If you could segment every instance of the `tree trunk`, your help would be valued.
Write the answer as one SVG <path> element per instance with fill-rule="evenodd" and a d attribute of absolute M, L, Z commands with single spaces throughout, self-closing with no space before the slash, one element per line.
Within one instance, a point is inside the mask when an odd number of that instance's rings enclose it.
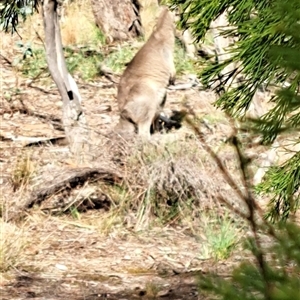
<path fill-rule="evenodd" d="M 142 34 L 142 29 L 140 21 L 139 14 L 140 5 L 138 0 L 91 0 L 92 8 L 95 19 L 97 25 L 102 31 L 107 38 L 108 42 L 127 40 L 138 37 Z"/>
<path fill-rule="evenodd" d="M 229 29 L 229 25 L 227 19 L 227 12 L 223 12 L 216 20 L 212 22 L 211 27 L 212 30 L 215 47 L 216 54 L 218 59 L 218 61 L 220 64 L 227 60 L 231 58 L 232 54 L 228 52 L 228 48 L 234 42 L 232 38 L 230 37 L 225 37 L 222 35 L 222 31 L 227 30 Z M 236 63 L 233 63 L 228 65 L 228 66 L 224 68 L 220 75 L 223 76 L 233 71 L 236 67 Z M 235 83 L 235 78 L 230 79 L 232 80 L 227 81 L 226 85 L 226 89 L 227 88 L 231 86 L 231 84 Z"/>
<path fill-rule="evenodd" d="M 58 2 L 55 0 L 44 0 L 42 3 L 42 7 L 45 35 L 46 58 L 50 73 L 58 89 L 63 101 L 63 123 L 67 139 L 68 139 L 71 152 L 77 156 L 75 157 L 81 157 L 88 149 L 89 132 L 84 114 L 81 107 L 81 98 L 75 81 L 69 73 L 68 73 L 63 53 L 60 29 L 57 10 L 58 6 Z"/>

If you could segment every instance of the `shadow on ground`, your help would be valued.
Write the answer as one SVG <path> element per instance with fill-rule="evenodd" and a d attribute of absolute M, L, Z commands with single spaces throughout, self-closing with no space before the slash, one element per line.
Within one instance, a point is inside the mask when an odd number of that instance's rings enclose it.
<path fill-rule="evenodd" d="M 0 291 L 2 300 L 23 299 L 52 299 L 88 300 L 103 299 L 121 300 L 130 299 L 167 299 L 173 300 L 180 299 L 191 300 L 208 299 L 203 296 L 200 296 L 195 283 L 180 283 L 180 279 L 179 276 L 173 276 L 177 279 L 172 283 L 161 286 L 150 283 L 144 288 L 135 287 L 135 288 L 122 290 L 121 288 L 116 286 L 116 290 L 114 292 L 112 287 L 107 288 L 107 284 L 99 282 L 93 281 L 78 280 L 77 278 L 66 276 L 63 280 L 58 280 L 49 276 L 49 278 L 43 278 L 35 276 L 25 275 L 17 277 L 7 285 L 3 286 Z"/>

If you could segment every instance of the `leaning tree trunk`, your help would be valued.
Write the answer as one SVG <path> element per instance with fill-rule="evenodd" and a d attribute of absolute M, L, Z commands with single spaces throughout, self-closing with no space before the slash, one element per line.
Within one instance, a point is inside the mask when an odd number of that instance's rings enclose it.
<path fill-rule="evenodd" d="M 140 2 L 137 0 L 91 0 L 92 8 L 95 19 L 97 25 L 102 31 L 106 37 L 108 42 L 129 40 L 138 36 L 142 35 L 142 29 L 139 16 Z"/>
<path fill-rule="evenodd" d="M 76 84 L 72 76 L 68 73 L 63 53 L 60 29 L 57 10 L 58 6 L 58 0 L 44 0 L 42 3 L 42 7 L 45 35 L 46 58 L 50 73 L 60 93 L 63 103 L 63 123 L 67 139 L 68 139 L 71 152 L 77 156 L 75 157 L 81 157 L 88 149 L 89 132 L 84 114 L 81 107 L 81 98 Z"/>

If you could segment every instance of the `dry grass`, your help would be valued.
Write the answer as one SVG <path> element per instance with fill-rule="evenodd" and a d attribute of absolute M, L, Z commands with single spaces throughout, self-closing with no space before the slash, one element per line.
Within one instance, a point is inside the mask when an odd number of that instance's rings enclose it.
<path fill-rule="evenodd" d="M 78 1 L 73 1 L 63 10 L 62 19 L 60 20 L 62 39 L 64 45 L 85 44 L 83 45 L 98 44 L 101 40 L 100 33 L 94 22 L 94 17 L 91 6 L 90 1 L 86 0 L 76 0 Z M 22 40 L 31 43 L 41 46 L 43 46 L 44 32 L 42 16 L 40 12 L 27 17 L 26 21 L 18 27 L 18 32 Z M 0 33 L 4 35 L 1 41 L 3 49 L 8 47 L 12 47 L 14 43 L 9 34 Z M 16 40 L 21 39 L 16 34 Z M 5 38 L 6 34 L 9 38 Z"/>
<path fill-rule="evenodd" d="M 93 158 L 87 166 L 77 166 L 67 167 L 57 162 L 63 161 L 66 154 L 62 153 L 47 153 L 46 147 L 44 151 L 45 159 L 41 157 L 39 151 L 27 152 L 20 154 L 12 171 L 11 182 L 13 190 L 20 189 L 19 194 L 23 193 L 23 197 L 18 197 L 10 203 L 9 208 L 5 205 L 3 214 L 16 218 L 15 214 L 26 210 L 36 204 L 44 211 L 53 215 L 65 214 L 87 226 L 97 227 L 100 232 L 109 234 L 111 230 L 126 228 L 137 231 L 149 229 L 154 226 L 181 224 L 194 232 L 202 221 L 201 216 L 204 212 L 215 210 L 215 217 L 225 211 L 215 202 L 216 195 L 220 193 L 234 201 L 236 197 L 224 180 L 216 165 L 207 155 L 201 144 L 192 133 L 181 135 L 172 132 L 168 135 L 155 135 L 152 143 L 142 145 L 139 141 L 125 142 L 117 141 L 112 138 L 100 143 L 102 147 L 94 146 Z M 101 217 L 97 221 L 91 216 L 85 218 L 83 214 L 96 209 L 101 212 Z M 219 149 L 220 156 L 228 151 L 227 147 Z M 232 171 L 236 173 L 237 166 L 231 165 Z"/>
<path fill-rule="evenodd" d="M 65 14 L 62 21 L 61 28 L 62 40 L 64 45 L 77 45 L 82 44 L 86 45 L 99 43 L 101 41 L 99 30 L 96 26 L 94 22 L 94 18 L 89 0 L 81 0 L 75 2 L 75 1 L 71 3 L 66 7 Z M 102 42 L 105 40 L 103 38 Z"/>
<path fill-rule="evenodd" d="M 25 153 L 21 154 L 16 160 L 12 173 L 11 178 L 11 182 L 14 190 L 25 188 L 30 182 L 30 181 L 33 177 L 35 170 L 35 165 L 31 158 L 31 156 L 30 151 L 25 151 Z"/>
<path fill-rule="evenodd" d="M 243 235 L 242 225 L 235 227 L 230 218 L 216 224 L 228 210 L 215 200 L 218 194 L 239 205 L 236 194 L 225 181 L 216 164 L 212 161 L 195 135 L 185 124 L 180 131 L 154 136 L 150 144 L 142 145 L 137 142 L 118 142 L 96 133 L 100 131 L 106 135 L 114 126 L 117 120 L 116 87 L 108 88 L 93 87 L 85 83 L 80 86 L 84 98 L 83 105 L 95 137 L 91 142 L 93 158 L 84 165 L 76 165 L 72 156 L 64 146 L 50 144 L 31 148 L 30 152 L 21 150 L 12 141 L 1 141 L 1 173 L 2 217 L 5 222 L 12 216 L 17 216 L 13 221 L 1 223 L 2 246 L 1 263 L 3 271 L 11 275 L 16 271 L 38 274 L 47 281 L 45 291 L 49 291 L 49 282 L 56 282 L 58 286 L 79 294 L 88 286 L 106 285 L 118 290 L 125 286 L 145 286 L 145 282 L 151 282 L 145 288 L 148 297 L 158 297 L 161 285 L 152 280 L 156 275 L 174 275 L 173 270 L 182 273 L 195 269 L 203 269 L 204 265 L 219 252 L 222 259 L 230 254 L 235 241 Z M 14 87 L 16 82 L 6 83 L 18 79 L 21 92 L 6 104 L 11 113 L 1 116 L 3 131 L 22 136 L 54 136 L 63 134 L 54 128 L 53 116 L 60 119 L 59 95 L 48 85 L 42 86 L 45 92 L 24 85 L 22 76 L 18 73 L 14 79 L 9 68 L 5 79 L 5 92 Z M 239 182 L 238 166 L 231 148 L 222 142 L 229 134 L 230 128 L 225 118 L 211 106 L 212 94 L 192 90 L 169 92 L 167 106 L 181 110 L 184 97 L 205 120 L 210 130 L 200 122 L 196 124 L 205 131 L 207 141 L 218 154 L 228 169 Z M 69 7 L 63 26 L 64 44 L 89 43 L 95 37 L 90 24 L 92 20 L 88 15 L 86 1 L 78 1 Z M 107 181 L 101 177 L 77 176 L 82 169 L 113 170 L 122 179 Z M 28 208 L 24 209 L 24 204 L 44 190 L 51 191 L 51 183 L 64 183 Z M 17 101 L 18 105 L 23 101 L 36 116 L 10 107 L 11 103 Z M 112 83 L 97 77 L 97 84 L 108 87 Z M 230 237 L 218 234 L 227 230 L 229 223 L 233 232 Z M 33 25 L 30 39 L 37 41 Z M 111 110 L 101 111 L 102 105 L 109 106 Z M 11 51 L 13 43 L 6 40 L 6 44 Z M 240 219 L 234 215 L 235 222 L 239 223 Z M 140 277 L 138 273 L 151 277 Z M 10 52 L 11 58 L 16 53 Z"/>
<path fill-rule="evenodd" d="M 216 206 L 215 197 L 217 193 L 223 193 L 234 199 L 234 193 L 227 187 L 222 175 L 217 171 L 217 167 L 207 156 L 200 143 L 192 134 L 182 139 L 169 140 L 170 136 L 160 136 L 158 141 L 154 138 L 153 143 L 146 144 L 132 143 L 125 143 L 120 145 L 115 141 L 109 141 L 107 145 L 102 148 L 97 159 L 114 161 L 117 169 L 122 170 L 123 177 L 122 184 L 101 188 L 112 202 L 110 212 L 106 215 L 109 219 L 105 223 L 106 230 L 117 223 L 126 227 L 134 228 L 137 232 L 157 225 L 184 224 L 192 230 L 200 222 L 202 213 L 213 209 L 218 214 L 218 206 Z M 225 185 L 220 188 L 220 182 Z"/>
<path fill-rule="evenodd" d="M 30 244 L 30 239 L 24 225 L 23 228 L 13 224 L 4 222 L 1 217 L 0 222 L 0 272 L 7 272 L 8 270 L 21 267 L 26 264 L 26 257 L 24 253 L 25 248 Z"/>
<path fill-rule="evenodd" d="M 144 30 L 144 35 L 146 41 L 148 38 L 151 34 L 156 23 L 156 18 L 159 12 L 159 8 L 157 0 L 141 0 L 140 2 L 142 7 L 141 10 L 140 14 L 141 18 L 141 22 Z"/>
<path fill-rule="evenodd" d="M 206 191 L 206 186 L 211 184 L 209 177 L 204 172 L 201 155 L 197 155 L 197 143 L 195 140 L 188 142 L 172 142 L 162 143 L 158 145 L 145 145 L 140 152 L 136 151 L 131 158 L 130 164 L 127 168 L 134 168 L 128 172 L 128 184 L 132 187 L 138 187 L 134 194 L 137 195 L 142 195 L 142 198 L 137 198 L 131 203 L 136 205 L 139 217 L 136 225 L 139 229 L 145 227 L 154 216 L 164 224 L 171 223 L 181 220 L 187 215 L 191 215 L 195 208 L 204 209 L 207 204 L 210 208 L 209 202 L 199 204 L 199 199 L 204 198 Z M 140 179 L 140 185 L 136 180 Z"/>

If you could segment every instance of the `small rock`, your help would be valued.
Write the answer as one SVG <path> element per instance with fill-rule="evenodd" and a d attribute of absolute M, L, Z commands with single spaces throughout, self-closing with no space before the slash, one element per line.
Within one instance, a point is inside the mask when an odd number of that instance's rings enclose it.
<path fill-rule="evenodd" d="M 167 289 L 169 290 L 162 290 L 158 292 L 156 296 L 159 297 L 165 297 L 169 295 L 171 291 L 172 290 Z"/>
<path fill-rule="evenodd" d="M 4 113 L 3 115 L 3 119 L 7 120 L 10 119 L 10 114 L 8 113 Z"/>
<path fill-rule="evenodd" d="M 64 265 L 60 264 L 56 264 L 55 267 L 60 270 L 62 271 L 66 271 L 68 268 Z"/>

